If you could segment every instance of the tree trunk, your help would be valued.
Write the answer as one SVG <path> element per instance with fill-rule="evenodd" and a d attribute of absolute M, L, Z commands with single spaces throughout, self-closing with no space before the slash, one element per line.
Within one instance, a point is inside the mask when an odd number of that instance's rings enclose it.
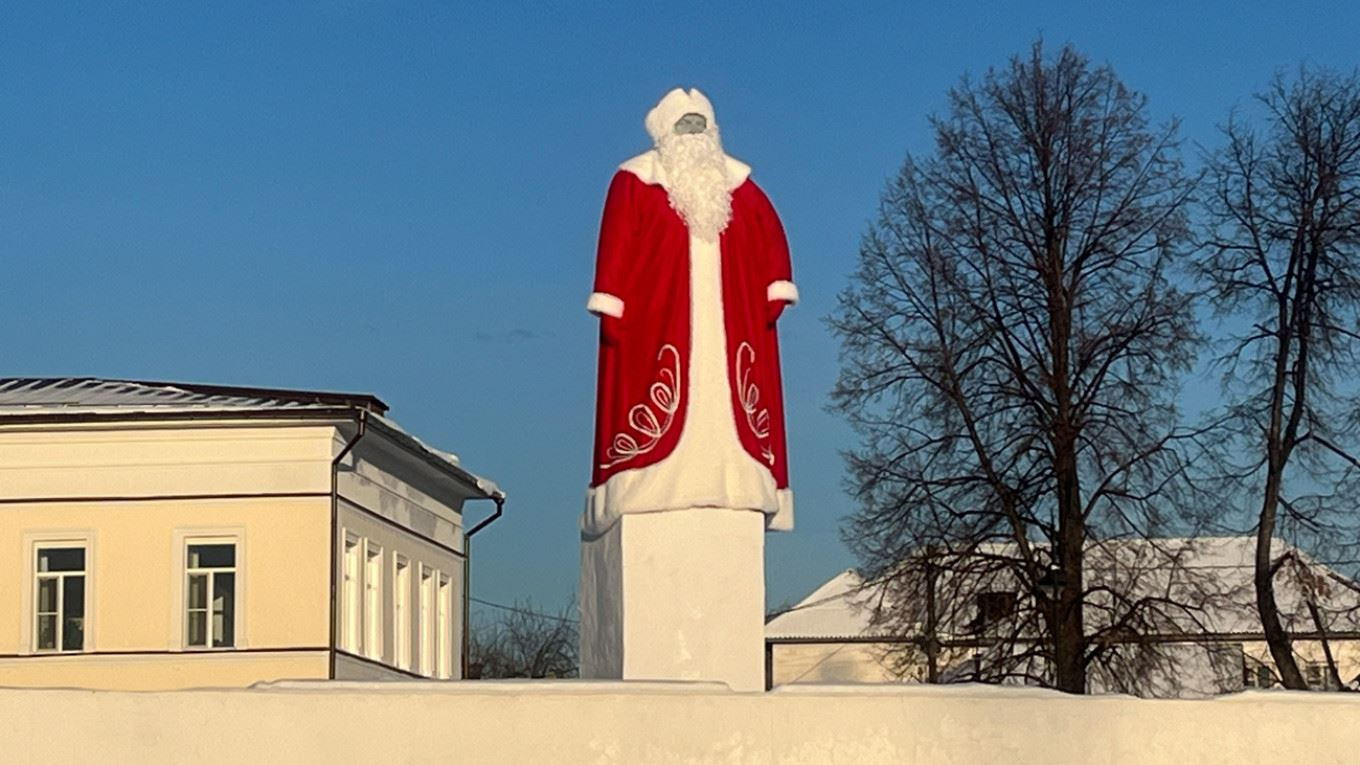
<path fill-rule="evenodd" d="M 935 562 L 935 550 L 928 546 L 926 556 L 926 609 L 925 650 L 927 661 L 927 683 L 934 684 L 939 683 L 938 663 L 939 648 L 938 631 L 938 622 L 936 598 L 936 590 L 937 570 Z"/>
<path fill-rule="evenodd" d="M 1071 381 L 1070 341 L 1073 327 L 1072 302 L 1065 279 L 1065 230 L 1057 223 L 1051 205 L 1045 219 L 1047 245 L 1046 274 L 1052 361 L 1051 378 L 1055 416 L 1052 437 L 1058 518 L 1057 563 L 1063 578 L 1054 614 L 1053 641 L 1057 689 L 1068 693 L 1082 694 L 1086 692 L 1085 665 L 1084 604 L 1082 574 L 1085 534 L 1085 520 L 1082 504 L 1077 455 L 1080 424 L 1076 420 Z"/>
<path fill-rule="evenodd" d="M 1059 522 L 1057 563 L 1063 579 L 1055 609 L 1052 627 L 1057 688 L 1067 693 L 1084 694 L 1086 689 L 1084 652 L 1085 648 L 1082 585 L 1084 527 L 1081 510 L 1075 460 L 1075 443 L 1069 440 L 1058 453 L 1056 462 L 1059 498 Z"/>
<path fill-rule="evenodd" d="M 1257 533 L 1254 572 L 1254 582 L 1257 605 L 1262 623 L 1264 636 L 1282 683 L 1287 689 L 1306 690 L 1307 685 L 1295 659 L 1289 637 L 1280 620 L 1274 589 L 1273 576 L 1272 541 L 1275 528 L 1280 486 L 1280 474 L 1276 459 L 1272 458 L 1267 478 L 1264 501 Z"/>

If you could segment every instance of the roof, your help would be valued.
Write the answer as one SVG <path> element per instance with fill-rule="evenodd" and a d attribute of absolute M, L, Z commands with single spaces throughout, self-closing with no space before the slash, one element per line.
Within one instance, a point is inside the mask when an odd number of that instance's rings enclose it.
<path fill-rule="evenodd" d="M 81 377 L 77 378 L 0 378 L 0 416 L 14 413 L 69 412 L 78 410 L 137 409 L 271 409 L 275 410 L 326 407 L 341 407 L 365 409 L 377 414 L 385 414 L 389 407 L 374 395 L 168 382 Z"/>
<path fill-rule="evenodd" d="M 870 618 L 872 609 L 867 607 L 870 595 L 861 591 L 862 580 L 854 570 L 845 570 L 822 585 L 791 608 L 776 615 L 765 625 L 766 638 L 828 637 L 861 637 L 873 634 Z"/>
<path fill-rule="evenodd" d="M 1086 554 L 1087 585 L 1108 584 L 1124 591 L 1153 596 L 1170 592 L 1185 593 L 1186 602 L 1193 602 L 1197 596 L 1209 604 L 1197 615 L 1198 623 L 1181 625 L 1189 632 L 1207 631 L 1216 634 L 1247 634 L 1261 631 L 1253 589 L 1255 537 L 1245 536 L 1135 539 L 1090 544 Z M 845 570 L 766 624 L 767 639 L 811 639 L 883 637 L 891 634 L 889 628 L 871 623 L 875 595 L 855 572 Z M 1360 632 L 1360 584 L 1321 564 L 1285 542 L 1277 539 L 1273 547 L 1277 557 L 1292 553 L 1315 578 L 1312 586 L 1319 587 L 1319 603 L 1332 617 L 1331 629 Z M 1287 629 L 1311 631 L 1313 627 L 1295 567 L 1287 567 L 1277 577 L 1276 596 Z M 988 555 L 1005 556 L 1007 544 L 1000 544 L 983 551 Z M 1099 616 L 1094 614 L 1087 624 L 1098 624 Z"/>
<path fill-rule="evenodd" d="M 457 456 L 424 443 L 387 417 L 388 405 L 374 395 L 317 391 L 85 377 L 61 378 L 0 378 L 0 424 L 23 422 L 113 421 L 137 419 L 231 417 L 362 417 L 437 468 L 474 488 L 489 499 L 504 499 L 504 493 L 494 482 L 463 469 Z"/>

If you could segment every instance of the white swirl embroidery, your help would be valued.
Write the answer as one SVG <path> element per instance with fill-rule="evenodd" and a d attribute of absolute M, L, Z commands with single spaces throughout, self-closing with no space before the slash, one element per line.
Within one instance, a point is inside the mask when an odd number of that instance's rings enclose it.
<path fill-rule="evenodd" d="M 734 361 L 734 377 L 737 388 L 739 402 L 746 418 L 747 426 L 760 443 L 761 454 L 772 467 L 776 458 L 769 444 L 769 416 L 768 409 L 758 408 L 760 393 L 758 386 L 749 381 L 749 375 L 756 358 L 754 348 L 747 342 L 743 341 L 738 347 Z"/>
<path fill-rule="evenodd" d="M 653 450 L 672 426 L 679 406 L 681 377 L 679 352 L 675 346 L 668 344 L 662 346 L 657 356 L 659 363 L 669 354 L 673 360 L 673 366 L 660 369 L 659 374 L 660 380 L 653 382 L 649 389 L 650 404 L 646 403 L 637 404 L 629 410 L 628 424 L 645 439 L 641 442 L 631 433 L 616 433 L 605 453 L 607 461 L 601 465 L 601 469 L 608 469 Z"/>

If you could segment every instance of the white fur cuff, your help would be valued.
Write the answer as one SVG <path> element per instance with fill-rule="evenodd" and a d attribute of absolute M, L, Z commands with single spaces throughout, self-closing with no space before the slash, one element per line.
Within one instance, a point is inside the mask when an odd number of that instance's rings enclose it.
<path fill-rule="evenodd" d="M 792 305 L 797 303 L 799 298 L 798 289 L 792 282 L 784 280 L 778 280 L 769 284 L 767 288 L 767 301 L 785 301 Z"/>
<path fill-rule="evenodd" d="M 597 315 L 605 315 L 617 318 L 622 318 L 624 311 L 624 302 L 620 298 L 607 293 L 595 292 L 590 295 L 586 306 L 588 311 Z"/>

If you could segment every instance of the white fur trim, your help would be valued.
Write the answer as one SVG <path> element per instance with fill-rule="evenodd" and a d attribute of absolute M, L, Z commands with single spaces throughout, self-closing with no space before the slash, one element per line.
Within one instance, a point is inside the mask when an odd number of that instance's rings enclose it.
<path fill-rule="evenodd" d="M 596 292 L 591 294 L 587 302 L 587 311 L 594 314 L 610 316 L 616 318 L 622 318 L 624 311 L 624 303 L 622 299 L 608 293 Z"/>
<path fill-rule="evenodd" d="M 653 149 L 629 159 L 620 165 L 619 169 L 632 173 L 647 185 L 666 185 L 665 173 L 657 150 Z M 751 173 L 751 167 L 729 155 L 725 155 L 729 188 L 734 190 L 747 180 Z"/>
<path fill-rule="evenodd" d="M 698 507 L 717 507 L 739 511 L 758 511 L 765 515 L 767 531 L 775 532 L 790 531 L 794 528 L 794 504 L 792 491 L 788 489 L 777 490 L 774 509 L 751 507 L 738 504 L 727 505 L 719 498 L 699 505 L 691 502 L 660 502 L 650 505 L 639 504 L 634 507 L 618 507 L 619 503 L 611 494 L 613 479 L 604 484 L 587 490 L 584 512 L 580 520 L 580 529 L 586 536 L 595 537 L 605 533 L 624 515 L 682 510 Z"/>
<path fill-rule="evenodd" d="M 766 531 L 791 531 L 794 525 L 794 507 L 793 494 L 790 489 L 778 489 L 777 493 L 778 507 L 775 513 L 766 515 Z"/>
<path fill-rule="evenodd" d="M 769 284 L 767 288 L 767 301 L 774 301 L 778 300 L 787 302 L 791 305 L 797 304 L 799 297 L 798 289 L 792 282 L 785 280 L 778 280 Z"/>
<path fill-rule="evenodd" d="M 693 113 L 703 115 L 710 126 L 716 125 L 714 110 L 708 98 L 696 88 L 692 88 L 687 92 L 681 88 L 675 88 L 668 92 L 647 115 L 644 121 L 644 126 L 654 142 L 673 130 L 676 122 L 685 114 Z"/>

